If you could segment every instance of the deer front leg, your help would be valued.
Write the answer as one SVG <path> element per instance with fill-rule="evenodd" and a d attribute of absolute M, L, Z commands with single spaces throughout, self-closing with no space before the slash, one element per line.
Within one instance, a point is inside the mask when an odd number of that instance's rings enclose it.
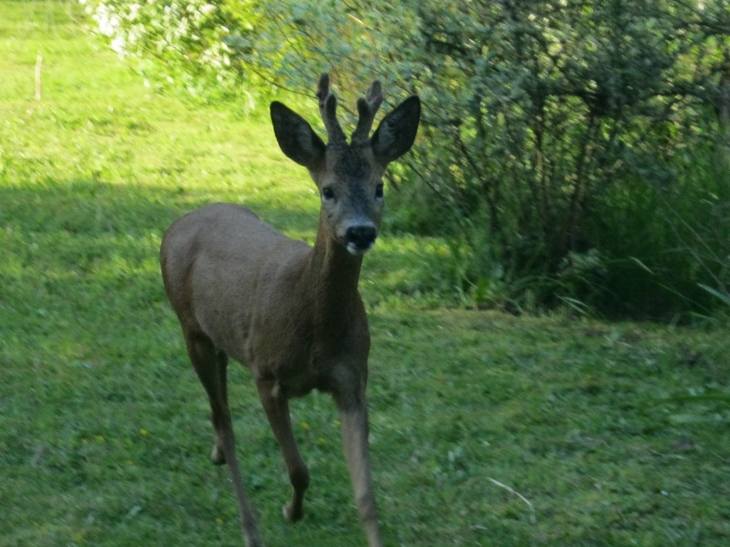
<path fill-rule="evenodd" d="M 293 434 L 287 398 L 283 396 L 274 381 L 258 380 L 256 384 L 261 401 L 272 429 L 281 449 L 287 468 L 291 483 L 294 489 L 292 499 L 283 506 L 283 514 L 285 519 L 294 522 L 303 518 L 303 504 L 304 494 L 310 482 L 310 477 L 308 469 L 299 451 Z"/>
<path fill-rule="evenodd" d="M 383 547 L 379 529 L 376 504 L 370 468 L 368 440 L 368 422 L 367 409 L 363 399 L 362 404 L 340 410 L 342 429 L 343 446 L 346 460 L 350 473 L 355 497 L 361 521 L 367 537 L 369 547 Z"/>

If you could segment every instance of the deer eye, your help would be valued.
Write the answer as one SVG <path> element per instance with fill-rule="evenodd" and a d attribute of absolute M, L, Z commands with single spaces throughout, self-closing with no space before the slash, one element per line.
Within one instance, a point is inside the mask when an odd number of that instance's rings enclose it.
<path fill-rule="evenodd" d="M 334 192 L 331 187 L 326 187 L 322 189 L 322 195 L 324 199 L 329 200 L 333 199 L 335 195 L 334 196 Z"/>
<path fill-rule="evenodd" d="M 383 184 L 378 184 L 376 187 L 375 194 L 376 198 L 382 198 L 383 196 Z"/>

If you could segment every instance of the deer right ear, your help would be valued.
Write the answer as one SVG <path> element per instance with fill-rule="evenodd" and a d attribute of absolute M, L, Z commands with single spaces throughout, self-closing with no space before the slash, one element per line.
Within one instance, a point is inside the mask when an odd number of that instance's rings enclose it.
<path fill-rule="evenodd" d="M 371 145 L 376 160 L 385 165 L 395 160 L 410 150 L 415 140 L 420 120 L 421 104 L 418 96 L 411 96 L 384 117 L 376 131 L 371 138 Z"/>
<path fill-rule="evenodd" d="M 293 161 L 312 170 L 318 167 L 324 158 L 326 147 L 323 141 L 312 129 L 308 122 L 299 115 L 280 102 L 275 101 L 270 104 L 271 119 L 277 141 L 283 153 Z"/>

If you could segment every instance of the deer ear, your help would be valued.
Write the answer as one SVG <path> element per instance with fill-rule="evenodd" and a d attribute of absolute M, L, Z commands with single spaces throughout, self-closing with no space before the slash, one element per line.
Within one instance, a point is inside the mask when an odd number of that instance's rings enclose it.
<path fill-rule="evenodd" d="M 312 129 L 308 122 L 299 115 L 280 102 L 275 101 L 270 104 L 271 119 L 277 141 L 283 153 L 293 161 L 312 170 L 320 164 L 324 157 L 326 148 L 324 142 Z"/>
<path fill-rule="evenodd" d="M 412 96 L 403 102 L 383 118 L 378 128 L 371 138 L 371 145 L 376 160 L 383 165 L 390 163 L 409 151 L 414 142 L 420 119 L 421 104 L 418 96 Z"/>

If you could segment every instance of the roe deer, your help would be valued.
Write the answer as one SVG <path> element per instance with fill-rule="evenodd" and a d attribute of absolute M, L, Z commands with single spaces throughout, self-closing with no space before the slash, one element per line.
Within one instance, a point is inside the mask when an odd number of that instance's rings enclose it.
<path fill-rule="evenodd" d="M 317 98 L 329 141 L 326 145 L 303 118 L 278 101 L 269 106 L 276 139 L 285 156 L 307 168 L 319 191 L 322 201 L 315 247 L 288 238 L 265 224 L 248 208 L 233 204 L 211 204 L 177 219 L 166 232 L 161 245 L 161 267 L 166 293 L 180 321 L 189 356 L 210 400 L 215 437 L 211 458 L 215 464 L 228 463 L 238 501 L 244 539 L 248 547 L 263 546 L 254 512 L 246 494 L 235 453 L 234 433 L 227 399 L 226 370 L 229 356 L 251 369 L 267 418 L 280 445 L 294 492 L 283 510 L 285 518 L 295 522 L 303 517 L 303 497 L 310 481 L 309 472 L 296 445 L 289 414 L 288 398 L 302 396 L 315 389 L 332 394 L 340 413 L 344 451 L 360 516 L 370 547 L 382 547 L 371 477 L 368 446 L 368 421 L 365 395 L 370 341 L 366 312 L 357 288 L 363 255 L 375 244 L 384 203 L 382 177 L 388 164 L 407 152 L 414 142 L 420 119 L 420 99 L 413 95 L 384 117 L 373 136 L 368 138 L 377 111 L 383 99 L 381 84 L 375 80 L 357 104 L 359 119 L 349 144 L 336 116 L 337 99 L 329 90 L 329 76 L 324 74 L 319 78 Z"/>

